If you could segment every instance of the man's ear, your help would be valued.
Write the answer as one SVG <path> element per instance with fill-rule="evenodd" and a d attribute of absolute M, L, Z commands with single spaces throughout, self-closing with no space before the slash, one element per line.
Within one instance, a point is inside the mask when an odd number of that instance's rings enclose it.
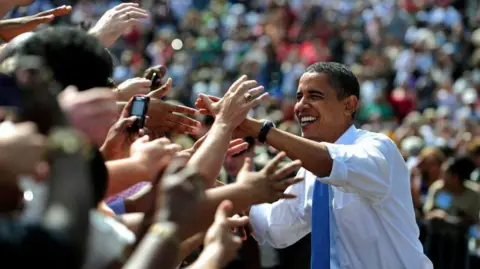
<path fill-rule="evenodd" d="M 348 96 L 350 97 L 345 98 L 344 102 L 345 108 L 345 114 L 350 116 L 356 112 L 358 108 L 359 104 L 358 98 L 356 96 L 352 95 Z"/>

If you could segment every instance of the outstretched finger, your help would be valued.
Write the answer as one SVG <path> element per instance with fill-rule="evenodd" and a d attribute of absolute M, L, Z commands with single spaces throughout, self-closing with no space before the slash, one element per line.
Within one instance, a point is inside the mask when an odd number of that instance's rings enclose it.
<path fill-rule="evenodd" d="M 132 97 L 124 107 L 122 110 L 121 115 L 120 117 L 123 118 L 128 118 L 130 116 L 130 112 L 133 102 L 134 98 Z"/>
<path fill-rule="evenodd" d="M 56 17 L 53 15 L 46 15 L 44 16 L 40 16 L 32 17 L 28 22 L 29 25 L 41 24 L 50 22 Z"/>
<path fill-rule="evenodd" d="M 198 111 L 198 110 L 188 107 L 180 105 L 176 105 L 168 104 L 169 106 L 169 112 L 174 112 L 182 114 L 184 114 L 192 116 L 197 116 L 199 112 Z"/>
<path fill-rule="evenodd" d="M 246 75 L 242 75 L 241 77 L 234 82 L 231 86 L 228 91 L 235 92 L 240 85 L 245 81 L 247 80 L 247 76 Z"/>
<path fill-rule="evenodd" d="M 289 186 L 294 185 L 304 180 L 304 178 L 300 177 L 294 177 L 296 178 L 291 178 L 278 182 L 273 185 L 274 189 L 278 191 L 284 192 Z"/>
<path fill-rule="evenodd" d="M 115 10 L 119 11 L 126 8 L 131 7 L 137 7 L 140 5 L 137 3 L 124 3 L 120 4 L 113 8 Z"/>
<path fill-rule="evenodd" d="M 241 171 L 252 171 L 253 169 L 253 163 L 251 158 L 245 158 L 244 164 L 243 165 L 241 169 Z"/>
<path fill-rule="evenodd" d="M 233 228 L 242 227 L 248 224 L 249 222 L 249 218 L 246 216 L 241 217 L 237 216 L 233 216 L 235 217 L 229 217 L 227 221 L 229 228 Z"/>
<path fill-rule="evenodd" d="M 283 152 L 278 153 L 272 160 L 267 163 L 263 170 L 268 174 L 273 174 L 281 161 L 283 159 L 286 157 L 286 153 L 282 151 Z"/>
<path fill-rule="evenodd" d="M 241 142 L 243 143 L 236 145 L 232 146 L 231 145 L 227 151 L 227 156 L 231 156 L 239 153 L 244 151 L 248 149 L 249 144 L 246 142 Z"/>
<path fill-rule="evenodd" d="M 264 87 L 263 86 L 260 86 L 256 87 L 252 89 L 248 90 L 248 94 L 250 94 L 250 95 L 255 97 L 256 96 L 257 96 L 262 92 L 264 91 Z"/>
<path fill-rule="evenodd" d="M 257 81 L 253 80 L 249 80 L 241 83 L 241 84 L 235 92 L 238 92 L 238 94 L 244 94 L 248 91 L 254 88 L 258 85 Z"/>
<path fill-rule="evenodd" d="M 302 162 L 300 160 L 296 160 L 294 161 L 289 163 L 280 169 L 276 171 L 271 179 L 275 181 L 284 179 L 291 174 L 297 170 L 302 166 Z"/>
<path fill-rule="evenodd" d="M 124 118 L 120 119 L 119 128 L 121 130 L 125 130 L 129 127 L 136 121 L 137 117 L 135 116 L 130 116 L 132 117 Z"/>
<path fill-rule="evenodd" d="M 220 223 L 224 223 L 233 210 L 233 206 L 232 202 L 228 200 L 225 200 L 221 202 L 217 209 L 215 216 L 215 222 Z"/>
<path fill-rule="evenodd" d="M 257 106 L 261 103 L 267 100 L 269 96 L 269 93 L 267 92 L 256 98 L 251 102 L 249 103 L 250 107 L 250 109 Z"/>
<path fill-rule="evenodd" d="M 52 15 L 56 17 L 57 16 L 63 16 L 68 14 L 71 13 L 72 9 L 72 7 L 70 6 L 63 6 L 59 7 L 41 12 L 38 13 L 33 16 L 38 17 L 42 17 Z"/>
<path fill-rule="evenodd" d="M 160 99 L 167 95 L 170 90 L 171 90 L 172 84 L 173 82 L 171 78 L 169 78 L 165 84 L 160 87 L 160 88 L 149 93 L 148 96 Z"/>
<path fill-rule="evenodd" d="M 166 119 L 169 121 L 174 122 L 178 124 L 182 124 L 193 128 L 197 128 L 201 126 L 200 122 L 198 122 L 198 121 L 185 116 L 171 113 L 170 113 L 166 115 Z"/>

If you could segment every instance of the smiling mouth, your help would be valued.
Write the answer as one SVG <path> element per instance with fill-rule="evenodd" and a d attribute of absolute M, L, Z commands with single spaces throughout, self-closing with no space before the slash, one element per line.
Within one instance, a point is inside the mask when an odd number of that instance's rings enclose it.
<path fill-rule="evenodd" d="M 303 116 L 305 117 L 300 117 L 300 123 L 302 127 L 306 126 L 314 122 L 318 119 L 318 117 L 308 116 Z"/>

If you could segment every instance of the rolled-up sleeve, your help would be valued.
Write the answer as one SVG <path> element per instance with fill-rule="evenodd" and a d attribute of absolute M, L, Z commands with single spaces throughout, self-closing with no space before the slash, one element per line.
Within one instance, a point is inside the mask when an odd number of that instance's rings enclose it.
<path fill-rule="evenodd" d="M 311 194 L 313 186 L 312 179 L 306 180 L 288 188 L 285 192 L 297 195 L 296 199 L 278 201 L 272 204 L 261 204 L 252 207 L 249 215 L 250 219 L 250 223 L 254 231 L 254 237 L 259 243 L 263 244 L 267 243 L 273 247 L 278 248 L 285 248 L 297 242 L 310 232 L 311 212 Z M 305 170 L 299 171 L 305 173 Z"/>
<path fill-rule="evenodd" d="M 328 177 L 318 178 L 321 182 L 332 185 L 345 192 L 356 193 L 375 202 L 380 202 L 389 192 L 391 184 L 391 178 L 389 165 L 402 165 L 400 162 L 400 154 L 394 144 L 389 138 L 380 136 L 365 138 L 352 145 L 346 145 L 323 143 L 327 148 L 333 161 L 332 171 Z M 395 158 L 394 154 L 398 154 Z"/>

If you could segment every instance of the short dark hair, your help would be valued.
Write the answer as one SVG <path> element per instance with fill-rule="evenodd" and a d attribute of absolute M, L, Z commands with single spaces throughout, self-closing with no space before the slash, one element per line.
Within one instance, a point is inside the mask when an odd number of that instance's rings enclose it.
<path fill-rule="evenodd" d="M 329 84 L 331 87 L 337 90 L 337 98 L 342 99 L 352 95 L 357 96 L 355 97 L 360 98 L 360 88 L 358 80 L 351 70 L 344 65 L 339 63 L 333 62 L 317 62 L 306 68 L 305 73 L 323 73 L 327 75 Z"/>
<path fill-rule="evenodd" d="M 471 174 L 476 168 L 476 166 L 472 159 L 468 157 L 456 157 L 458 158 L 453 158 L 448 160 L 447 163 L 446 171 L 450 173 L 455 176 L 458 176 L 459 179 L 463 181 L 464 180 L 470 179 Z"/>
<path fill-rule="evenodd" d="M 37 32 L 23 43 L 18 50 L 18 54 L 39 56 L 43 58 L 52 70 L 55 80 L 64 88 L 70 85 L 74 85 L 81 91 L 90 89 L 96 87 L 107 87 L 111 85 L 110 81 L 113 71 L 113 62 L 109 53 L 97 39 L 78 27 L 60 26 L 43 29 Z"/>

